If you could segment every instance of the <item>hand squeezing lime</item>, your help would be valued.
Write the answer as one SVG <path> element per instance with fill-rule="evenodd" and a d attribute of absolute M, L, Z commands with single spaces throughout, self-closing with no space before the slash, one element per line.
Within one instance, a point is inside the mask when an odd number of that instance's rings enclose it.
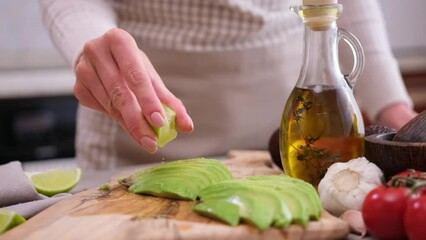
<path fill-rule="evenodd" d="M 77 185 L 81 177 L 81 171 L 78 167 L 73 169 L 63 169 L 53 170 L 46 172 L 32 174 L 31 173 L 29 177 L 38 192 L 47 196 L 52 196 L 56 194 L 61 193 L 67 192 Z"/>
<path fill-rule="evenodd" d="M 158 139 L 158 146 L 163 147 L 169 142 L 176 138 L 177 137 L 176 124 L 176 112 L 172 109 L 166 105 L 163 104 L 164 109 L 166 114 L 165 123 L 162 127 L 159 128 L 153 127 L 153 129 Z"/>

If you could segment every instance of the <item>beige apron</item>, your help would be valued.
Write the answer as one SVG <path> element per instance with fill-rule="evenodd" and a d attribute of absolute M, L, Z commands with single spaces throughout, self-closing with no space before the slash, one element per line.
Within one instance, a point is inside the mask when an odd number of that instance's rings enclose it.
<path fill-rule="evenodd" d="M 178 138 L 159 150 L 156 154 L 152 155 L 140 148 L 134 140 L 111 119 L 99 113 L 81 106 L 78 113 L 77 158 L 80 166 L 86 168 L 111 168 L 119 166 L 159 161 L 166 161 L 194 157 L 204 157 L 222 155 L 231 149 L 267 149 L 269 138 L 273 131 L 279 127 L 283 107 L 297 79 L 300 70 L 302 53 L 302 29 L 297 24 L 293 24 L 294 30 L 282 41 L 271 45 L 240 50 L 204 51 L 168 50 L 145 46 L 141 47 L 148 56 L 165 84 L 176 96 L 182 100 L 194 122 L 194 132 L 190 134 L 179 134 Z"/>
<path fill-rule="evenodd" d="M 138 146 L 135 141 L 112 120 L 102 114 L 83 107 L 79 109 L 78 133 L 77 142 L 79 163 L 82 167 L 107 168 L 118 166 L 156 161 L 225 154 L 230 149 L 266 149 L 269 138 L 273 131 L 279 127 L 281 115 L 285 102 L 297 79 L 300 68 L 301 56 L 300 47 L 295 45 L 298 40 L 294 39 L 292 47 L 286 47 L 285 44 L 245 51 L 239 51 L 215 53 L 188 53 L 152 50 L 146 51 L 166 85 L 176 96 L 182 100 L 194 122 L 194 132 L 190 134 L 179 134 L 178 138 L 168 144 L 154 155 L 147 153 Z"/>

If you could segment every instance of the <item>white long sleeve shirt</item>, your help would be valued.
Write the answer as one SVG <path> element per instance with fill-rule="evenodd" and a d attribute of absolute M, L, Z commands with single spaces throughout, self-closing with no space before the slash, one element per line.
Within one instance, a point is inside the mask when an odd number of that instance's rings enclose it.
<path fill-rule="evenodd" d="M 45 23 L 57 48 L 73 67 L 86 41 L 98 37 L 111 28 L 119 27 L 131 33 L 140 47 L 148 56 L 165 84 L 185 105 L 194 122 L 195 133 L 181 135 L 155 155 L 147 154 L 109 117 L 81 106 L 78 114 L 77 157 L 83 167 L 108 168 L 121 165 L 154 161 L 158 159 L 171 160 L 181 158 L 220 155 L 233 148 L 266 149 L 269 136 L 279 125 L 284 104 L 298 77 L 302 59 L 303 25 L 296 15 L 289 10 L 291 0 L 181 0 L 177 1 L 157 0 L 124 0 L 120 1 L 84 0 L 40 0 Z M 358 103 L 370 119 L 375 119 L 380 110 L 389 105 L 398 102 L 412 103 L 407 93 L 387 39 L 382 16 L 376 0 L 363 1 L 341 0 L 344 10 L 338 21 L 339 26 L 350 31 L 360 40 L 365 52 L 365 68 L 353 91 Z M 339 59 L 346 66 L 352 57 L 350 52 L 344 52 Z"/>

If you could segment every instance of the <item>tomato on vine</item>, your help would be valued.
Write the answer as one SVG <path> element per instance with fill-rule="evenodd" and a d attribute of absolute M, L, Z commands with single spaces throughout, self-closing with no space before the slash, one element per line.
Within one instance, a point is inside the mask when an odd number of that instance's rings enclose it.
<path fill-rule="evenodd" d="M 381 239 L 406 239 L 407 237 L 404 226 L 404 217 L 405 211 L 410 195 L 410 188 L 402 187 L 391 187 L 383 185 L 372 190 L 365 198 L 362 208 L 363 219 L 368 231 L 378 238 Z"/>
<path fill-rule="evenodd" d="M 421 240 L 425 239 L 426 233 L 426 229 L 424 225 L 426 221 L 426 193 L 425 189 L 424 184 L 414 189 L 414 194 L 409 200 L 405 211 L 404 220 L 404 224 L 406 232 L 410 240 Z"/>
<path fill-rule="evenodd" d="M 408 169 L 406 170 L 401 172 L 395 175 L 396 176 L 415 177 L 417 177 L 424 176 L 426 173 L 418 170 L 412 169 Z"/>
<path fill-rule="evenodd" d="M 424 172 L 412 169 L 407 169 L 407 170 L 400 172 L 392 177 L 387 183 L 387 185 L 396 186 L 400 186 L 411 187 L 417 182 L 426 181 L 426 172 Z"/>

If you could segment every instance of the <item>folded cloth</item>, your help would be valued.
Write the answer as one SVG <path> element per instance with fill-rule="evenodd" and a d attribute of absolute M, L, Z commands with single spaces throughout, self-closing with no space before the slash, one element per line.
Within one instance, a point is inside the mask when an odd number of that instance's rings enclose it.
<path fill-rule="evenodd" d="M 23 171 L 21 163 L 17 161 L 14 161 L 0 166 L 0 208 L 4 208 L 20 214 L 27 219 L 31 217 L 57 202 L 71 195 L 72 194 L 58 194 L 50 198 L 38 193 L 29 179 Z"/>
<path fill-rule="evenodd" d="M 71 195 L 71 194 L 66 193 L 62 193 L 51 197 L 52 198 L 44 198 L 46 199 L 32 201 L 4 207 L 5 209 L 18 213 L 27 219 L 30 218 L 40 212 L 54 204 Z"/>

